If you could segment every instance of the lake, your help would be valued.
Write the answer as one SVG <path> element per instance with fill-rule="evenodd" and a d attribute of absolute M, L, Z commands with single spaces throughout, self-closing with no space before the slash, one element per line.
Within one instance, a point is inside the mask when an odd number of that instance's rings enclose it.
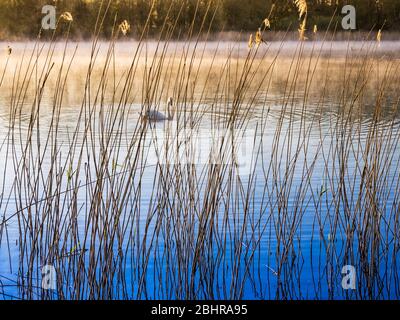
<path fill-rule="evenodd" d="M 225 42 L 175 43 L 138 42 L 96 43 L 14 43 L 11 56 L 2 55 L 0 63 L 0 299 L 352 299 L 398 299 L 400 295 L 399 267 L 400 229 L 400 149 L 399 84 L 400 42 L 288 42 L 248 48 L 246 43 Z M 173 97 L 172 121 L 149 122 L 143 115 L 154 109 L 167 115 L 166 104 L 168 97 Z"/>

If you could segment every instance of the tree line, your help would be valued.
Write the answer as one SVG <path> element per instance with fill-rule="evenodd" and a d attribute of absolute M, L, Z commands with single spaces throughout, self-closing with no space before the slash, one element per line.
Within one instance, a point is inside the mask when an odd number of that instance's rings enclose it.
<path fill-rule="evenodd" d="M 70 33 L 73 38 L 86 39 L 91 37 L 101 9 L 101 16 L 106 12 L 102 26 L 101 37 L 110 37 L 114 26 L 125 19 L 132 25 L 128 37 L 139 37 L 145 28 L 147 36 L 157 36 L 164 25 L 170 26 L 174 37 L 179 37 L 189 30 L 197 31 L 201 30 L 213 32 L 226 31 L 246 32 L 255 30 L 265 18 L 269 16 L 271 29 L 276 31 L 289 30 L 298 30 L 298 13 L 293 0 L 116 0 L 112 1 L 106 0 L 0 0 L 0 39 L 5 40 L 33 38 L 38 34 L 43 16 L 41 8 L 45 5 L 55 5 L 58 15 L 67 11 L 73 16 L 74 21 L 71 25 Z M 307 0 L 308 10 L 307 18 L 309 26 L 317 25 L 319 30 L 340 28 L 341 8 L 346 4 L 355 5 L 357 16 L 357 29 L 365 31 L 383 29 L 389 31 L 400 31 L 400 0 Z M 43 31 L 43 37 L 49 36 L 52 31 Z M 274 8 L 270 17 L 271 8 Z"/>

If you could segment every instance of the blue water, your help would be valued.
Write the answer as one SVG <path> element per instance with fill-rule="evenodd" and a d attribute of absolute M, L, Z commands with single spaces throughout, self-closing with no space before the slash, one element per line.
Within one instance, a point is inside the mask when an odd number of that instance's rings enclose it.
<path fill-rule="evenodd" d="M 262 146 L 261 153 L 251 168 L 255 168 L 255 179 L 250 181 L 247 174 L 234 175 L 233 188 L 244 188 L 247 199 L 222 198 L 212 217 L 207 217 L 206 223 L 215 225 L 211 234 L 207 232 L 203 250 L 194 265 L 194 253 L 202 212 L 186 215 L 182 207 L 173 212 L 165 208 L 152 213 L 157 196 L 152 194 L 154 178 L 160 174 L 150 155 L 144 168 L 139 203 L 131 193 L 117 223 L 128 230 L 126 238 L 109 240 L 113 249 L 112 270 L 102 270 L 103 261 L 99 261 L 95 274 L 83 276 L 79 298 L 170 299 L 365 299 L 395 299 L 399 296 L 398 241 L 398 163 L 400 159 L 397 144 L 399 126 L 387 127 L 387 120 L 382 120 L 379 127 L 383 134 L 391 133 L 392 149 L 381 153 L 382 161 L 389 160 L 384 156 L 391 155 L 391 165 L 381 169 L 382 194 L 377 195 L 380 216 L 376 221 L 381 234 L 376 235 L 380 240 L 373 249 L 369 242 L 363 256 L 359 247 L 362 228 L 345 224 L 356 220 L 363 224 L 363 213 L 371 214 L 370 208 L 358 208 L 369 195 L 366 190 L 359 190 L 364 160 L 360 155 L 366 144 L 368 129 L 372 120 L 367 118 L 360 122 L 361 134 L 348 132 L 361 140 L 355 142 L 344 166 L 347 191 L 338 191 L 339 172 L 340 159 L 332 157 L 330 146 L 341 143 L 332 133 L 329 122 L 340 117 L 334 113 L 322 114 L 321 127 L 309 120 L 316 111 L 311 109 L 306 125 L 310 131 L 307 149 L 300 147 L 295 166 L 293 162 L 298 135 L 304 133 L 299 119 L 295 119 L 292 131 L 295 135 L 290 143 L 286 134 L 289 129 L 284 122 L 277 157 L 272 157 L 272 145 L 278 122 L 282 115 L 277 107 L 269 113 L 265 133 L 257 133 L 255 146 Z M 33 254 L 32 274 L 26 274 L 29 258 L 26 253 L 30 252 L 34 238 L 20 238 L 20 229 L 29 232 L 30 228 L 21 221 L 30 211 L 26 209 L 9 220 L 1 233 L 0 262 L 0 297 L 4 299 L 77 298 L 74 277 L 78 264 L 78 257 L 82 257 L 83 272 L 90 266 L 90 254 L 103 251 L 105 238 L 99 243 L 100 231 L 85 243 L 87 248 L 74 249 L 72 239 L 67 230 L 60 231 L 63 238 L 58 245 L 66 252 L 79 252 L 73 257 L 61 257 L 63 264 L 56 260 L 55 266 L 63 269 L 57 291 L 42 290 L 41 267 L 46 262 L 46 247 Z M 13 191 L 14 172 L 3 156 L 0 167 L 6 181 L 1 200 L 2 215 L 6 220 L 22 207 Z M 93 227 L 93 221 L 87 219 L 91 200 L 86 187 L 81 187 L 74 202 L 79 211 L 76 220 L 79 239 L 84 239 L 85 227 Z M 357 271 L 356 290 L 343 290 L 341 269 L 346 265 L 354 265 Z M 193 230 L 175 230 L 168 215 L 175 215 L 182 224 L 188 219 Z M 64 206 L 64 212 L 53 208 L 53 214 L 58 214 L 60 224 L 71 218 L 71 212 Z M 95 278 L 96 287 L 100 285 L 103 273 L 107 273 L 107 280 L 102 289 L 93 294 L 88 288 Z M 65 149 L 68 132 L 66 123 L 60 129 L 60 146 Z M 209 190 L 202 184 L 196 199 L 205 202 Z M 255 117 L 249 121 L 248 133 L 261 121 Z M 273 161 L 280 161 L 280 165 L 274 173 L 267 170 Z M 196 164 L 196 172 L 200 177 L 207 164 Z M 45 202 L 32 205 L 36 212 L 42 212 Z M 25 289 L 27 277 L 32 279 L 32 290 Z M 347 237 L 345 227 L 354 228 L 351 239 Z M 339 196 L 340 192 L 347 193 L 347 206 Z M 208 130 L 209 126 L 206 117 L 200 126 Z M 174 190 L 167 190 L 170 201 L 174 199 Z M 140 209 L 129 205 L 130 200 L 140 204 Z M 111 180 L 106 180 L 105 194 L 111 186 Z M 36 240 L 47 244 L 45 229 L 42 239 Z M 122 261 L 117 257 L 120 249 L 124 252 Z M 103 253 L 99 259 L 107 259 L 110 253 Z M 158 219 L 163 221 L 159 229 L 155 230 Z M 21 241 L 25 247 L 25 254 L 21 256 Z M 150 255 L 143 254 L 144 246 L 149 249 Z M 293 144 L 289 159 L 287 146 Z M 49 165 L 50 159 L 45 158 L 43 166 Z M 120 154 L 128 151 L 123 145 Z M 1 141 L 7 137 L 2 130 Z M 359 216 L 351 220 L 354 211 Z M 82 178 L 79 184 L 89 183 Z M 0 150 L 5 154 L 6 144 Z M 73 116 L 67 113 L 63 116 L 67 118 Z M 151 143 L 144 149 L 151 150 Z M 43 129 L 47 121 L 43 118 Z"/>

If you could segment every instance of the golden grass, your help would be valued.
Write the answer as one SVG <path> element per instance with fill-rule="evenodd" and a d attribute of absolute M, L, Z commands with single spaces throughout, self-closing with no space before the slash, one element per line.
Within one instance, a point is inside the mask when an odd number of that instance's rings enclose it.
<path fill-rule="evenodd" d="M 295 6 L 296 4 L 298 11 L 300 21 L 301 20 L 298 31 L 299 33 L 299 40 L 302 41 L 307 40 L 307 37 L 305 36 L 307 19 L 308 9 L 307 3 L 306 0 L 294 0 Z"/>
<path fill-rule="evenodd" d="M 121 31 L 123 35 L 127 35 L 127 34 L 130 30 L 130 25 L 127 20 L 124 20 L 119 26 L 119 30 Z"/>
<path fill-rule="evenodd" d="M 308 8 L 306 0 L 294 0 L 294 2 L 298 10 L 299 18 L 300 19 L 305 15 L 307 14 L 308 10 Z"/>
<path fill-rule="evenodd" d="M 68 22 L 72 22 L 73 20 L 72 14 L 69 12 L 65 12 L 61 14 L 60 18 Z"/>

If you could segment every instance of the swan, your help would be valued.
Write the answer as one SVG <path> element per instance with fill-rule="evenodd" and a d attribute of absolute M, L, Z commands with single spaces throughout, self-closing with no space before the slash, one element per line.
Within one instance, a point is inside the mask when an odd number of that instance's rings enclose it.
<path fill-rule="evenodd" d="M 173 120 L 174 115 L 171 113 L 171 109 L 173 105 L 173 101 L 172 97 L 170 97 L 167 102 L 167 115 L 166 115 L 163 113 L 153 109 L 154 110 L 148 110 L 146 111 L 144 116 L 142 117 L 145 119 L 152 122 L 165 121 L 169 121 Z"/>

